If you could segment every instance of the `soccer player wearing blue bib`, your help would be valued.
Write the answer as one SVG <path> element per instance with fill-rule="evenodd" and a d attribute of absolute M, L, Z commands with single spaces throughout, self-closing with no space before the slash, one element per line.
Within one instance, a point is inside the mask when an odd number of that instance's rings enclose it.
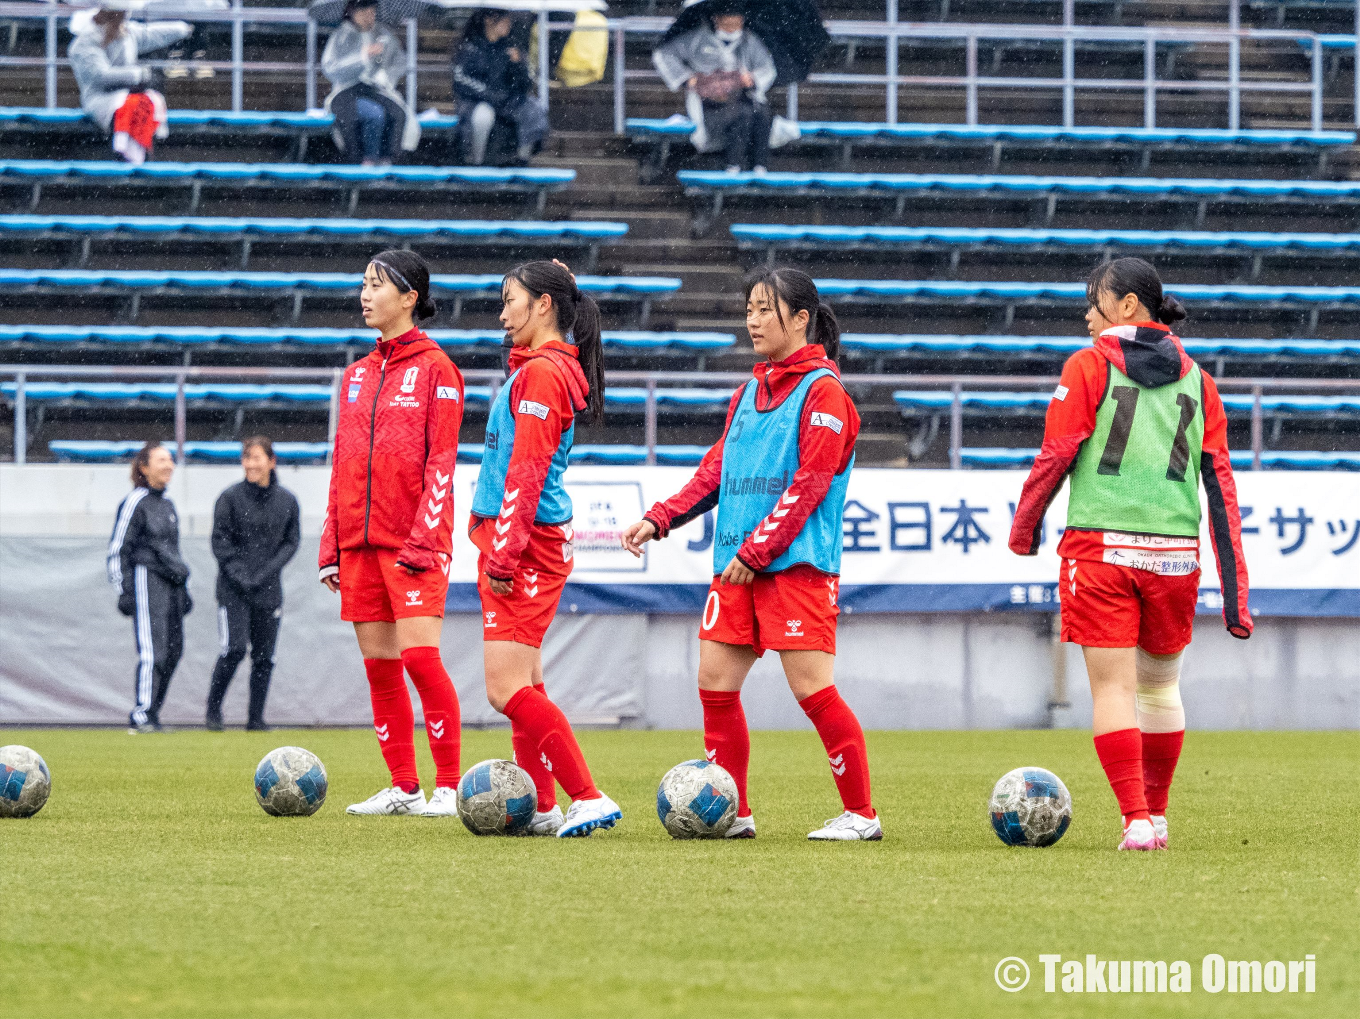
<path fill-rule="evenodd" d="M 699 678 L 707 757 L 733 774 L 739 793 L 738 818 L 727 837 L 754 838 L 756 825 L 746 797 L 750 739 L 739 695 L 752 664 L 768 649 L 778 651 L 791 689 L 823 741 L 845 812 L 808 836 L 815 840 L 879 840 L 883 830 L 871 802 L 867 753 L 862 727 L 833 684 L 843 510 L 860 418 L 841 381 L 835 362 L 840 332 L 831 308 L 822 302 L 812 278 L 797 270 L 778 267 L 755 274 L 747 281 L 747 326 L 756 352 L 766 358 L 732 398 L 723 437 L 706 453 L 693 479 L 673 498 L 656 504 L 621 536 L 624 547 L 640 557 L 641 547 L 717 507 L 712 583 L 701 618 Z"/>

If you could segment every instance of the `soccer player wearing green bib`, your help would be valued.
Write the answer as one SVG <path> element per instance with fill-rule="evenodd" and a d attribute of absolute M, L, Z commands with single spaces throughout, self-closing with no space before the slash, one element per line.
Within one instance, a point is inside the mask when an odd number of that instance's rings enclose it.
<path fill-rule="evenodd" d="M 1182 304 L 1164 292 L 1155 268 L 1140 258 L 1122 258 L 1100 265 L 1088 279 L 1086 321 L 1095 344 L 1069 357 L 1047 412 L 1044 439 L 1015 511 L 1008 547 L 1019 555 L 1037 555 L 1044 515 L 1065 478 L 1071 477 L 1067 523 L 1057 550 L 1060 557 L 1061 639 L 1082 645 L 1092 690 L 1094 745 L 1123 815 L 1124 836 L 1119 849 L 1147 850 L 1167 848 L 1167 797 L 1184 738 L 1185 717 L 1179 690 L 1181 655 L 1191 639 L 1199 586 L 1200 482 L 1206 494 L 1210 536 L 1218 564 L 1226 628 L 1235 638 L 1248 639 L 1253 625 L 1247 606 L 1248 580 L 1241 544 L 1239 511 L 1227 444 L 1225 411 L 1213 380 L 1188 356 L 1169 326 L 1187 315 Z"/>

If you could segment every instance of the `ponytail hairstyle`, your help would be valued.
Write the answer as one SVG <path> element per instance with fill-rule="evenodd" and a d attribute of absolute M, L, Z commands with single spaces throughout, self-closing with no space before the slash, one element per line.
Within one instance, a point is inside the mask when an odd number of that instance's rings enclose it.
<path fill-rule="evenodd" d="M 787 267 L 764 267 L 755 270 L 745 278 L 745 297 L 748 302 L 755 286 L 763 286 L 774 299 L 775 312 L 783 328 L 788 329 L 780 304 L 785 304 L 793 315 L 805 310 L 809 313 L 806 342 L 822 346 L 828 358 L 834 361 L 838 358 L 841 331 L 834 312 L 830 305 L 822 301 L 814 281 L 808 274 L 800 270 Z"/>
<path fill-rule="evenodd" d="M 556 314 L 558 330 L 566 341 L 577 346 L 579 360 L 589 386 L 587 409 L 592 422 L 598 424 L 603 420 L 605 387 L 604 358 L 599 307 L 593 298 L 581 292 L 572 274 L 554 262 L 541 260 L 525 263 L 511 270 L 503 279 L 502 287 L 512 279 L 525 289 L 534 301 L 546 294 L 550 297 Z"/>
<path fill-rule="evenodd" d="M 135 456 L 132 462 L 130 471 L 131 481 L 135 488 L 146 488 L 150 487 L 145 471 L 149 464 L 151 453 L 162 445 L 156 441 L 148 440 Z"/>
<path fill-rule="evenodd" d="M 417 294 L 417 302 L 413 309 L 413 319 L 423 319 L 433 317 L 437 311 L 437 305 L 429 295 L 430 283 L 430 273 L 428 265 L 419 254 L 411 250 L 390 249 L 375 255 L 370 261 L 380 281 L 391 281 L 401 294 L 413 291 Z"/>
<path fill-rule="evenodd" d="M 1163 285 L 1157 270 L 1145 259 L 1134 257 L 1124 257 L 1101 263 L 1093 270 L 1087 281 L 1086 294 L 1088 305 L 1099 309 L 1099 298 L 1102 293 L 1109 293 L 1118 301 L 1131 292 L 1149 310 L 1155 321 L 1169 326 L 1187 317 L 1188 311 L 1178 298 L 1163 293 Z"/>

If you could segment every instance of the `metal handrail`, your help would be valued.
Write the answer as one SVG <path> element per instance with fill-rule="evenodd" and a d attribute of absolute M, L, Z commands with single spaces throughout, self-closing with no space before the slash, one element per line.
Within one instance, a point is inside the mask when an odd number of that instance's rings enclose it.
<path fill-rule="evenodd" d="M 177 387 L 174 405 L 175 437 L 178 462 L 183 463 L 187 429 L 187 405 L 185 387 L 190 380 L 211 379 L 244 382 L 272 380 L 328 381 L 332 391 L 328 416 L 328 441 L 333 444 L 338 418 L 340 389 L 344 368 L 72 365 L 34 365 L 2 364 L 0 378 L 15 378 L 14 427 L 14 463 L 25 464 L 27 445 L 26 385 L 31 377 L 114 380 L 123 379 L 173 379 Z M 927 374 L 848 374 L 843 378 L 849 388 L 893 387 L 938 388 L 951 390 L 949 459 L 952 470 L 962 468 L 962 396 L 965 388 L 1037 389 L 1057 385 L 1059 376 Z M 658 431 L 656 390 L 659 383 L 739 385 L 751 378 L 749 373 L 736 372 L 623 370 L 606 372 L 606 385 L 642 385 L 648 391 L 643 413 L 647 464 L 655 464 Z M 1263 447 L 1263 420 L 1262 395 L 1269 390 L 1340 392 L 1360 392 L 1360 379 L 1316 379 L 1216 378 L 1219 390 L 1248 392 L 1253 396 L 1251 419 L 1253 470 L 1260 470 Z M 494 393 L 506 378 L 500 369 L 469 369 L 462 372 L 465 381 L 491 384 Z"/>
<path fill-rule="evenodd" d="M 896 124 L 901 86 L 964 88 L 967 124 L 978 123 L 978 93 L 981 88 L 1061 89 L 1063 97 L 1063 127 L 1075 126 L 1075 96 L 1078 89 L 1115 89 L 1142 90 L 1145 127 L 1155 127 L 1158 91 L 1227 91 L 1229 129 L 1240 127 L 1241 93 L 1262 91 L 1311 93 L 1310 129 L 1321 130 L 1324 86 L 1321 40 L 1314 32 L 1240 28 L 1240 0 L 1231 0 L 1229 28 L 1131 27 L 1075 26 L 1073 0 L 1065 0 L 1063 26 L 905 22 L 898 20 L 896 0 L 887 0 L 886 21 L 826 21 L 827 31 L 835 38 L 883 38 L 887 44 L 885 74 L 816 73 L 807 80 L 817 84 L 883 85 L 885 93 L 885 120 Z M 229 10 L 194 13 L 195 21 L 232 23 L 232 60 L 198 63 L 232 72 L 232 111 L 243 109 L 243 76 L 246 71 L 275 71 L 300 65 L 275 62 L 248 62 L 243 59 L 243 24 L 304 25 L 308 52 L 304 65 L 307 109 L 317 108 L 317 27 L 303 8 L 246 8 L 238 5 Z M 1008 77 L 979 74 L 977 64 L 978 41 L 985 39 L 1019 39 L 1057 41 L 1063 45 L 1062 77 Z M 1311 74 L 1308 82 L 1242 82 L 1241 77 L 1241 41 L 1303 41 L 1308 43 Z M 1204 81 L 1160 80 L 1156 74 L 1155 54 L 1158 43 L 1226 43 L 1230 49 L 1227 80 Z M 56 53 L 57 22 L 79 10 L 58 3 L 0 2 L 0 17 L 46 20 L 45 57 L 0 57 L 0 66 L 44 66 L 46 71 L 46 106 L 56 108 L 57 69 L 69 63 Z M 658 78 L 654 69 L 627 70 L 622 55 L 627 34 L 656 36 L 670 26 L 671 18 L 635 16 L 611 19 L 583 30 L 612 32 L 615 51 L 613 82 L 615 133 L 624 134 L 627 81 Z M 1134 42 L 1144 46 L 1144 77 L 1131 79 L 1079 78 L 1075 74 L 1074 46 L 1079 41 Z M 898 43 L 907 38 L 960 39 L 965 45 L 965 72 L 960 75 L 898 75 Z M 419 63 L 416 21 L 406 21 L 407 60 L 406 93 L 409 106 L 415 106 L 419 73 L 443 68 L 443 64 Z M 548 105 L 548 46 L 539 46 L 539 99 Z M 549 22 L 545 11 L 538 20 L 540 33 L 577 31 L 573 24 Z M 797 119 L 798 85 L 787 89 L 787 113 Z M 1356 75 L 1355 123 L 1360 126 L 1360 74 Z M 1357 11 L 1357 59 L 1360 63 L 1360 7 Z M 167 61 L 147 61 L 154 66 L 168 66 Z"/>

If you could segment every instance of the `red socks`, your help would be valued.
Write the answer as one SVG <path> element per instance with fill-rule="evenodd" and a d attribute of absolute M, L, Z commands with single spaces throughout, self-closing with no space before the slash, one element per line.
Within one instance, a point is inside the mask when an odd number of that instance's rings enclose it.
<path fill-rule="evenodd" d="M 747 722 L 738 691 L 712 691 L 700 689 L 699 694 L 703 708 L 704 726 L 704 743 L 707 759 L 717 764 L 729 772 L 735 781 L 739 796 L 738 815 L 744 817 L 751 814 L 747 799 L 747 784 L 750 750 L 750 740 Z"/>
<path fill-rule="evenodd" d="M 513 753 L 515 763 L 529 775 L 535 786 L 537 793 L 537 812 L 550 812 L 556 804 L 556 797 L 553 777 L 541 760 L 537 744 L 523 727 L 511 719 Z M 534 684 L 533 689 L 546 698 L 546 692 L 543 684 Z"/>
<path fill-rule="evenodd" d="M 867 749 L 862 729 L 854 714 L 833 684 L 800 701 L 800 706 L 816 729 L 826 749 L 836 784 L 846 810 L 868 818 L 877 816 L 871 805 Z"/>
<path fill-rule="evenodd" d="M 456 788 L 460 778 L 460 711 L 455 689 L 441 661 L 439 648 L 431 646 L 412 647 L 402 652 L 402 661 L 419 694 L 430 748 L 436 767 L 436 787 Z"/>
<path fill-rule="evenodd" d="M 1097 754 L 1118 802 L 1125 825 L 1135 820 L 1149 820 L 1150 814 L 1144 788 L 1143 742 L 1146 737 L 1135 727 L 1094 736 L 1094 743 Z"/>
<path fill-rule="evenodd" d="M 369 683 L 375 728 L 382 754 L 391 774 L 392 784 L 409 794 L 420 788 L 416 766 L 413 733 L 414 716 L 403 673 L 403 662 L 398 659 L 365 659 L 364 663 Z"/>
<path fill-rule="evenodd" d="M 1143 772 L 1146 801 L 1150 814 L 1165 815 L 1169 796 L 1169 790 L 1183 745 L 1184 730 L 1174 732 L 1142 733 Z"/>
<path fill-rule="evenodd" d="M 566 718 L 559 708 L 549 700 L 541 687 L 529 686 L 519 689 L 502 710 L 512 723 L 512 731 L 523 731 L 525 741 L 524 756 L 534 755 L 573 800 L 598 798 L 600 794 L 594 784 L 582 753 Z"/>

